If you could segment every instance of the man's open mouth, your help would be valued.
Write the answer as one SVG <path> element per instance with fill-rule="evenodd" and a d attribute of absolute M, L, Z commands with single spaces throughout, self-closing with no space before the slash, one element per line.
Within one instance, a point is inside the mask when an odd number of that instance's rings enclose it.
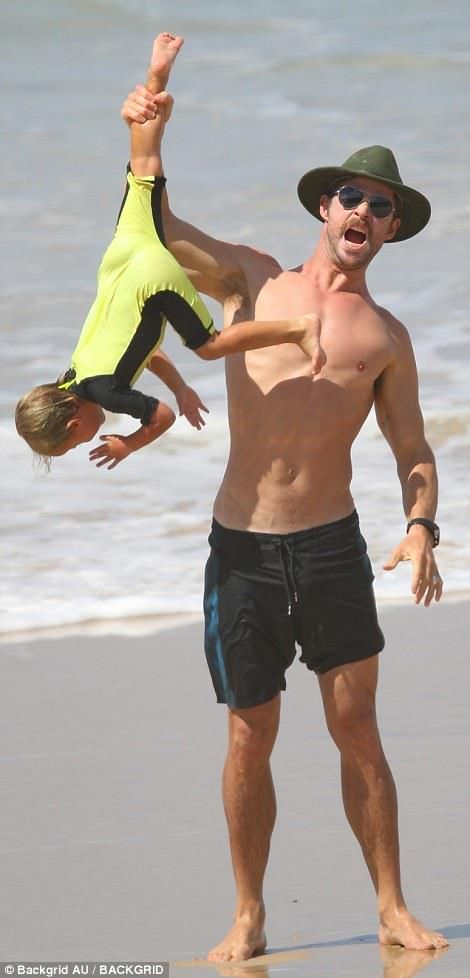
<path fill-rule="evenodd" d="M 359 245 L 363 244 L 366 240 L 366 234 L 363 232 L 355 228 L 348 228 L 345 233 L 345 240 L 351 243 Z"/>

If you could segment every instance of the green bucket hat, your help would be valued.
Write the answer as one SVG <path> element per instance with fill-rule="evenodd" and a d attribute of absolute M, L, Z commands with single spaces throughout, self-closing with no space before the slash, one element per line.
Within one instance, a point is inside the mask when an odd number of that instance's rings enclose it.
<path fill-rule="evenodd" d="M 310 170 L 301 177 L 297 188 L 300 201 L 307 210 L 319 220 L 322 221 L 319 211 L 320 199 L 336 181 L 356 176 L 360 176 L 379 181 L 392 189 L 402 201 L 401 224 L 392 241 L 401 241 L 416 235 L 425 227 L 431 217 L 431 206 L 426 197 L 417 191 L 406 186 L 402 181 L 394 155 L 390 149 L 380 146 L 371 146 L 359 150 L 351 156 L 340 167 L 321 167 Z"/>

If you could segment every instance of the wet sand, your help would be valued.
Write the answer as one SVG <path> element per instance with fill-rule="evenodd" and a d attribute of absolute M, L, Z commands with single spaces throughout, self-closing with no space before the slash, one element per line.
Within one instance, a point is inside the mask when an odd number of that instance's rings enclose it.
<path fill-rule="evenodd" d="M 273 759 L 279 810 L 266 886 L 269 954 L 245 965 L 215 968 L 200 960 L 229 927 L 234 898 L 219 787 L 226 732 L 225 708 L 216 706 L 202 653 L 202 629 L 199 623 L 142 637 L 79 637 L 0 644 L 2 667 L 2 879 L 6 905 L 0 943 L 1 960 L 171 960 L 171 975 L 308 975 L 407 978 L 426 965 L 434 978 L 467 978 L 470 965 L 470 845 L 468 827 L 470 788 L 468 760 L 470 743 L 468 637 L 470 630 L 470 602 L 447 603 L 435 608 L 384 608 L 380 614 L 388 645 L 382 654 L 379 711 L 384 743 L 399 790 L 404 887 L 411 909 L 432 927 L 446 932 L 452 948 L 437 959 L 396 950 L 383 957 L 376 940 L 375 898 L 357 844 L 345 822 L 340 796 L 337 754 L 325 730 L 316 681 L 297 661 L 289 672 L 280 736 Z"/>

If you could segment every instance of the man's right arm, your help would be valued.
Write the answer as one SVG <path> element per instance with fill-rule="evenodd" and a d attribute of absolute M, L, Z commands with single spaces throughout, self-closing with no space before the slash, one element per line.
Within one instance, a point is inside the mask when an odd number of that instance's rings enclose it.
<path fill-rule="evenodd" d="M 170 207 L 166 190 L 162 198 L 162 211 L 166 244 L 176 259 L 185 269 L 194 286 L 200 291 L 223 303 L 229 297 L 235 294 L 246 294 L 247 289 L 245 275 L 243 269 L 243 255 L 246 249 L 242 246 L 220 241 L 206 234 L 187 222 L 175 216 Z M 124 102 L 121 112 L 122 117 L 128 125 L 142 124 L 155 118 L 155 97 L 145 86 L 138 86 Z"/>
<path fill-rule="evenodd" d="M 177 217 L 170 208 L 167 192 L 165 188 L 162 199 L 162 212 L 167 246 L 179 263 L 183 266 L 196 289 L 223 303 L 229 297 L 235 294 L 246 295 L 247 289 L 242 260 L 244 250 L 243 246 L 221 241 L 209 235 L 187 222 Z"/>

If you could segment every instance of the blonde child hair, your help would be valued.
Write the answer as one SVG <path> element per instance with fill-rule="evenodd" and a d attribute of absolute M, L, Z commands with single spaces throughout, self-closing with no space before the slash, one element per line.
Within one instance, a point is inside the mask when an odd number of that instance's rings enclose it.
<path fill-rule="evenodd" d="M 69 435 L 67 424 L 77 412 L 77 398 L 71 391 L 59 388 L 56 384 L 49 383 L 37 386 L 25 394 L 17 404 L 15 414 L 15 421 L 18 434 L 24 439 L 34 452 L 43 458 L 48 466 L 50 463 L 50 457 L 67 439 Z"/>

